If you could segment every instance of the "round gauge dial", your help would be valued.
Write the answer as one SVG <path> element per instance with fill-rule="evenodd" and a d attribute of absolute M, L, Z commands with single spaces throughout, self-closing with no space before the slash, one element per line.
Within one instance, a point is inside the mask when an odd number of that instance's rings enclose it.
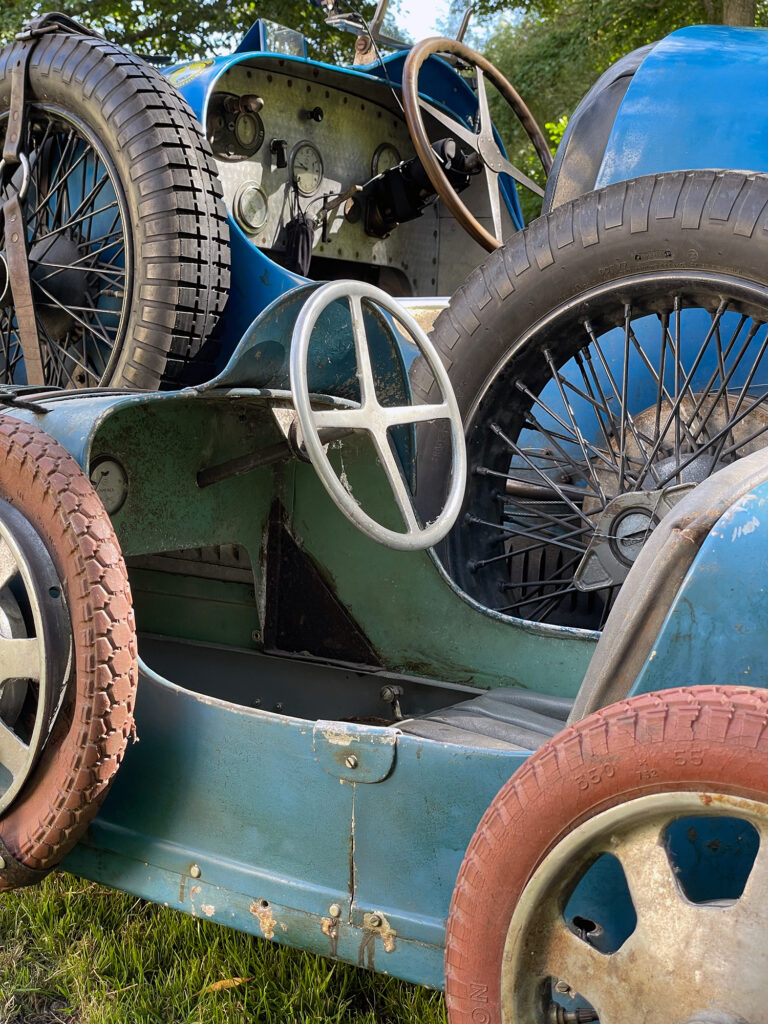
<path fill-rule="evenodd" d="M 262 120 L 255 112 L 244 112 L 237 115 L 234 125 L 234 133 L 238 145 L 246 155 L 253 155 L 258 151 L 264 140 L 264 126 Z"/>
<path fill-rule="evenodd" d="M 265 192 L 254 182 L 246 182 L 237 193 L 234 206 L 236 218 L 243 229 L 253 233 L 263 227 L 268 218 L 268 201 Z"/>
<path fill-rule="evenodd" d="M 304 196 L 313 195 L 320 187 L 323 177 L 323 162 L 319 150 L 310 142 L 304 141 L 297 144 L 291 155 L 290 169 L 292 180 L 296 183 L 299 193 Z"/>
<path fill-rule="evenodd" d="M 376 176 L 398 165 L 401 161 L 400 153 L 394 145 L 385 141 L 377 147 L 373 155 L 371 167 L 372 176 Z"/>
<path fill-rule="evenodd" d="M 120 509 L 126 500 L 128 489 L 128 480 L 124 469 L 116 460 L 109 458 L 101 458 L 93 463 L 90 473 L 90 480 L 108 514 L 112 515 Z"/>

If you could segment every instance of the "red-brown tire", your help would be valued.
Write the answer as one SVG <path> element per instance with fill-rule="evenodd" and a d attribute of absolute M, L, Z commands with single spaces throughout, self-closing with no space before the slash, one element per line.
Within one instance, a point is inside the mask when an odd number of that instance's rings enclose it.
<path fill-rule="evenodd" d="M 734 687 L 696 687 L 642 695 L 610 706 L 567 728 L 535 752 L 499 792 L 484 815 L 470 843 L 457 880 L 448 921 L 445 966 L 448 1014 L 451 1024 L 502 1024 L 501 978 L 502 955 L 512 914 L 529 880 L 549 852 L 574 828 L 602 811 L 636 798 L 656 793 L 702 790 L 765 801 L 768 796 L 768 691 Z"/>
<path fill-rule="evenodd" d="M 73 669 L 64 702 L 47 743 L 23 789 L 0 820 L 0 838 L 17 861 L 35 870 L 52 868 L 72 848 L 96 812 L 120 764 L 133 726 L 133 709 L 137 675 L 135 623 L 126 569 L 111 522 L 90 482 L 73 458 L 48 434 L 13 417 L 0 416 L 0 495 L 26 517 L 44 542 L 66 593 L 74 646 Z M 11 888 L 0 871 L 0 890 Z"/>

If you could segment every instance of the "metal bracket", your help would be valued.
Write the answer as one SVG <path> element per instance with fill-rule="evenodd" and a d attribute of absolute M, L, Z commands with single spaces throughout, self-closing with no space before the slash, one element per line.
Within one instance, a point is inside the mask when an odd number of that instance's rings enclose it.
<path fill-rule="evenodd" d="M 397 733 L 391 729 L 333 721 L 317 721 L 313 731 L 313 750 L 315 761 L 329 774 L 344 781 L 367 784 L 380 782 L 389 776 L 394 765 L 396 751 Z"/>

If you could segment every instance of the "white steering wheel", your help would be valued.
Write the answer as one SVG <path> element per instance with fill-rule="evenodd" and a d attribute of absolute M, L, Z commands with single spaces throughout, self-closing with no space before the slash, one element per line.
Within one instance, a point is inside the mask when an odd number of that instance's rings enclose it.
<path fill-rule="evenodd" d="M 367 536 L 389 547 L 402 550 L 416 550 L 431 547 L 445 537 L 457 519 L 465 491 L 467 459 L 461 416 L 448 375 L 434 347 L 412 316 L 384 291 L 352 280 L 327 283 L 317 289 L 303 306 L 293 331 L 290 358 L 290 381 L 293 401 L 308 455 L 325 489 L 346 517 Z M 443 397 L 442 404 L 387 407 L 380 405 L 377 397 L 362 306 L 363 300 L 376 305 L 404 327 L 429 365 Z M 443 508 L 435 520 L 425 525 L 419 522 L 413 499 L 389 440 L 388 432 L 391 427 L 446 418 L 450 422 L 452 457 L 450 489 Z M 354 408 L 312 409 L 308 383 L 307 362 L 311 338 L 320 316 L 329 305 L 341 299 L 347 299 L 350 309 L 361 401 Z M 384 526 L 369 516 L 342 482 L 330 463 L 320 433 L 324 431 L 366 430 L 370 435 L 406 527 L 405 533 Z"/>

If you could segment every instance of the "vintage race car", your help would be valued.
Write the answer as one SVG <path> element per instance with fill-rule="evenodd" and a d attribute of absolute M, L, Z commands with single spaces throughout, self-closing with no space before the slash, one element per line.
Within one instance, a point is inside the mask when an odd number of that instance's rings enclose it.
<path fill-rule="evenodd" d="M 234 55 L 167 68 L 167 74 L 57 15 L 35 21 L 0 57 L 1 204 L 0 633 L 0 889 L 35 883 L 56 866 L 221 924 L 446 990 L 451 1022 L 761 1024 L 768 995 L 765 888 L 768 866 L 766 575 L 768 282 L 763 257 L 768 218 L 763 79 L 768 75 L 768 33 L 708 27 L 686 29 L 617 63 L 580 104 L 550 171 L 542 216 L 524 228 L 515 184 L 535 184 L 511 164 L 490 116 L 485 84 L 493 83 L 519 116 L 549 172 L 547 143 L 504 76 L 458 40 L 432 39 L 379 60 L 375 26 L 359 26 L 358 66 L 343 69 L 308 60 L 297 37 L 258 23 Z"/>

